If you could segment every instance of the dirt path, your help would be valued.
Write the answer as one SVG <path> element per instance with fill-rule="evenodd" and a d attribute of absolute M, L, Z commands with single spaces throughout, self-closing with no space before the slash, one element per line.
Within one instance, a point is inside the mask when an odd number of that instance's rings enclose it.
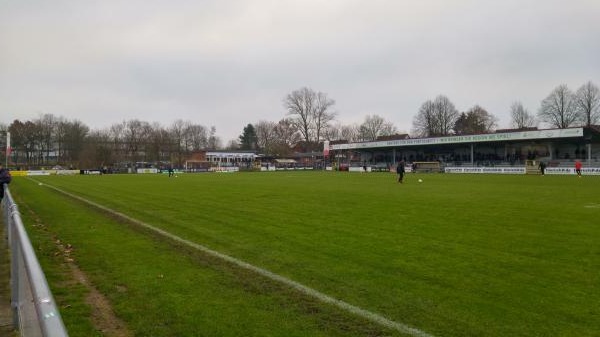
<path fill-rule="evenodd" d="M 88 294 L 85 300 L 87 304 L 91 307 L 92 315 L 91 320 L 98 331 L 102 332 L 105 336 L 118 337 L 129 337 L 134 335 L 123 321 L 116 316 L 108 299 L 94 287 L 88 279 L 87 275 L 77 266 L 74 259 L 73 248 L 69 245 L 63 245 L 59 240 L 55 240 L 58 249 L 62 254 L 66 264 L 70 267 L 72 280 L 82 285 L 88 290 Z"/>
<path fill-rule="evenodd" d="M 56 255 L 62 255 L 65 263 L 69 266 L 70 274 L 66 276 L 70 284 L 81 284 L 89 291 L 85 299 L 86 304 L 90 306 L 92 314 L 91 321 L 95 328 L 105 336 L 116 337 L 129 337 L 134 335 L 123 321 L 116 316 L 109 301 L 103 294 L 99 292 L 89 280 L 86 274 L 80 269 L 76 263 L 73 248 L 69 245 L 64 245 L 58 237 L 53 237 L 54 241 L 56 245 L 57 251 Z M 8 245 L 5 234 L 5 226 L 0 217 L 0 336 L 19 336 L 12 328 L 12 313 L 10 307 L 10 289 L 9 285 L 10 277 L 10 266 Z M 47 231 L 47 227 L 37 215 L 30 210 L 29 211 L 32 215 L 35 222 L 35 228 Z"/>
<path fill-rule="evenodd" d="M 64 244 L 60 239 L 53 235 L 53 239 L 59 254 L 63 257 L 64 261 L 69 267 L 71 274 L 67 276 L 72 284 L 78 283 L 84 286 L 88 291 L 88 293 L 85 299 L 86 304 L 90 306 L 92 315 L 91 320 L 95 328 L 105 336 L 116 337 L 129 337 L 134 335 L 123 321 L 116 316 L 109 301 L 89 280 L 87 276 L 78 266 L 75 259 L 76 255 L 71 244 Z M 29 210 L 32 215 L 35 222 L 35 227 L 42 230 L 48 230 L 48 228 L 36 214 Z"/>

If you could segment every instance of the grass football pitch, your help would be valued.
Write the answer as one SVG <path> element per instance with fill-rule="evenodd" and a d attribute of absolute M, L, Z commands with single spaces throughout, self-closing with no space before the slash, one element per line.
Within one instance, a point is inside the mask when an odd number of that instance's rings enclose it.
<path fill-rule="evenodd" d="M 599 336 L 600 328 L 600 177 L 500 175 L 407 174 L 404 185 L 396 182 L 394 173 L 300 172 L 272 172 L 221 174 L 181 174 L 172 178 L 159 175 L 48 176 L 15 178 L 10 186 L 71 336 L 110 336 L 96 316 L 97 307 L 89 299 L 89 290 L 73 277 L 72 264 L 84 273 L 92 286 L 108 299 L 111 309 L 126 327 L 120 333 L 139 336 L 400 336 L 409 335 L 458 336 Z M 262 269 L 364 311 L 352 312 L 219 257 L 198 250 L 185 242 L 194 243 Z M 183 243 L 106 212 L 108 208 L 185 240 Z M 415 330 L 396 329 L 367 317 L 366 312 Z M 54 187 L 107 208 L 102 210 L 59 192 Z"/>

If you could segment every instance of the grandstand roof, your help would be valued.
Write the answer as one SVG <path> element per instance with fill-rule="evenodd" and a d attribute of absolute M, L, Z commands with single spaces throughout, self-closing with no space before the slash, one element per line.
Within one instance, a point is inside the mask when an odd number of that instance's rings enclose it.
<path fill-rule="evenodd" d="M 471 135 L 457 135 L 442 137 L 419 138 L 379 141 L 330 145 L 330 150 L 359 149 L 393 147 L 402 147 L 434 145 L 443 145 L 469 143 L 500 142 L 546 139 L 584 138 L 584 127 L 578 127 L 576 128 L 533 130 Z M 594 138 L 600 137 L 600 133 L 585 127 L 587 136 L 592 137 L 591 132 L 595 133 Z"/>

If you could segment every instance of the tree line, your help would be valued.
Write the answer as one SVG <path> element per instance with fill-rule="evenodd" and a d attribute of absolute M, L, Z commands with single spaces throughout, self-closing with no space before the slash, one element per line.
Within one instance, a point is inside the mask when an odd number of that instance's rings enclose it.
<path fill-rule="evenodd" d="M 181 165 L 192 152 L 209 148 L 218 148 L 220 143 L 214 127 L 209 128 L 189 121 L 176 120 L 168 127 L 135 119 L 116 124 L 101 130 L 92 130 L 79 120 L 70 120 L 50 114 L 44 114 L 35 119 L 23 122 L 17 119 L 8 126 L 0 126 L 0 131 L 11 132 L 11 162 L 16 165 L 39 166 L 56 164 L 76 168 L 94 168 L 108 166 L 118 163 L 134 165 L 140 162 L 163 162 L 165 166 L 170 164 Z"/>
<path fill-rule="evenodd" d="M 589 126 L 598 124 L 600 120 L 600 89 L 590 81 L 581 86 L 576 92 L 572 92 L 567 85 L 562 84 L 555 88 L 547 97 L 542 100 L 537 114 L 530 113 L 518 100 L 510 106 L 511 128 L 518 129 L 537 127 L 541 122 L 552 128 L 565 128 L 577 126 Z M 413 134 L 420 137 L 429 137 L 468 134 L 479 134 L 493 132 L 497 126 L 497 118 L 482 107 L 477 105 L 465 112 L 459 113 L 452 102 L 446 96 L 440 95 L 433 100 L 429 100 L 422 104 L 413 122 Z"/>
<path fill-rule="evenodd" d="M 80 121 L 44 114 L 33 120 L 27 121 L 14 120 L 10 125 L 0 125 L 0 132 L 10 131 L 11 135 L 11 162 L 28 166 L 56 164 L 75 167 L 99 167 L 120 163 L 158 162 L 180 166 L 194 151 L 223 149 L 232 150 L 253 150 L 268 155 L 285 157 L 294 152 L 320 151 L 324 140 L 353 142 L 372 141 L 384 136 L 393 136 L 399 131 L 392 123 L 377 115 L 367 115 L 361 124 L 345 125 L 336 121 L 335 101 L 323 93 L 304 86 L 288 94 L 281 102 L 286 112 L 285 117 L 276 122 L 263 120 L 247 124 L 238 138 L 223 146 L 221 138 L 217 136 L 215 127 L 208 127 L 188 121 L 178 120 L 166 127 L 158 123 L 151 123 L 135 119 L 115 124 L 105 129 L 93 130 Z M 537 114 L 530 113 L 519 100 L 510 105 L 511 127 L 517 129 L 536 127 L 541 123 L 557 128 L 594 125 L 600 123 L 600 92 L 597 86 L 588 81 L 573 93 L 566 85 L 560 85 L 541 101 Z M 412 137 L 429 137 L 468 134 L 494 133 L 499 119 L 478 104 L 460 113 L 448 97 L 440 95 L 423 103 L 413 119 Z"/>

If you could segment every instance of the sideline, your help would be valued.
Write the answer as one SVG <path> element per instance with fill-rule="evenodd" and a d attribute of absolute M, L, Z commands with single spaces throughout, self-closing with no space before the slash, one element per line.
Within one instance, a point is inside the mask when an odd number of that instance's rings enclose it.
<path fill-rule="evenodd" d="M 27 178 L 41 186 L 45 186 L 70 197 L 83 202 L 139 226 L 152 231 L 177 242 L 198 250 L 202 252 L 233 264 L 237 266 L 254 272 L 270 279 L 288 286 L 304 294 L 317 299 L 322 302 L 331 304 L 345 311 L 361 317 L 385 327 L 413 336 L 420 337 L 434 337 L 434 336 L 420 330 L 398 322 L 389 319 L 379 314 L 363 309 L 320 292 L 314 289 L 265 269 L 258 267 L 238 259 L 211 249 L 202 245 L 192 242 L 141 221 L 79 196 L 65 191 L 51 185 L 43 183 L 31 178 Z"/>

